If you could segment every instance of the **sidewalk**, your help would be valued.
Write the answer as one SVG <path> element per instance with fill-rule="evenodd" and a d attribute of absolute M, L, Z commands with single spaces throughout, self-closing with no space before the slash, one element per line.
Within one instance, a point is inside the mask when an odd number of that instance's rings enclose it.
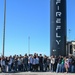
<path fill-rule="evenodd" d="M 58 73 L 46 72 L 20 72 L 18 73 L 0 73 L 0 75 L 75 75 L 75 73 Z"/>

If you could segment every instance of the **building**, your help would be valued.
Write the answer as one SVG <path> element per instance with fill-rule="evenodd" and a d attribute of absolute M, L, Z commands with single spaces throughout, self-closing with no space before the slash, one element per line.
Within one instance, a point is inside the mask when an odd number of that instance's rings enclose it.
<path fill-rule="evenodd" d="M 50 0 L 50 55 L 56 55 L 57 56 L 61 55 L 65 56 L 66 54 L 66 0 Z"/>
<path fill-rule="evenodd" d="M 75 41 L 68 41 L 66 45 L 66 55 L 73 54 L 71 55 L 75 56 Z"/>

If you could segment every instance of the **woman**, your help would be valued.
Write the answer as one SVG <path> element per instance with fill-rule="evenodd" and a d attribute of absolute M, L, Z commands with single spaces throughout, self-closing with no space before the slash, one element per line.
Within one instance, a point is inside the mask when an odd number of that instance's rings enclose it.
<path fill-rule="evenodd" d="M 69 60 L 67 59 L 65 59 L 65 63 L 64 66 L 65 64 L 66 73 L 68 73 L 69 65 Z"/>

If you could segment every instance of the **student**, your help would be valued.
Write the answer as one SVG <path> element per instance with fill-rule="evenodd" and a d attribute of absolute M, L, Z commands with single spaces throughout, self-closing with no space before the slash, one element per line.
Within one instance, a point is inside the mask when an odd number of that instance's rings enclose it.
<path fill-rule="evenodd" d="M 33 71 L 36 71 L 36 56 L 34 56 L 33 59 Z"/>
<path fill-rule="evenodd" d="M 33 69 L 32 62 L 33 64 L 33 55 L 31 53 L 29 60 L 30 58 L 30 71 L 34 70 Z"/>
<path fill-rule="evenodd" d="M 28 71 L 30 71 L 30 55 L 29 53 L 28 60 Z"/>
<path fill-rule="evenodd" d="M 55 62 L 55 57 L 53 56 L 51 56 L 51 69 L 52 73 L 54 70 L 55 64 L 54 66 Z"/>
<path fill-rule="evenodd" d="M 38 53 L 36 56 L 36 71 L 38 71 L 39 62 Z"/>
<path fill-rule="evenodd" d="M 9 57 L 6 57 L 5 62 L 5 68 L 6 72 L 9 72 L 9 64 L 8 66 L 10 59 L 9 61 Z"/>
<path fill-rule="evenodd" d="M 40 71 L 43 71 L 43 58 L 42 54 L 40 54 L 39 59 L 39 63 Z"/>
<path fill-rule="evenodd" d="M 65 64 L 66 73 L 68 73 L 69 66 L 69 62 L 68 58 L 65 59 L 65 63 L 64 66 Z"/>
<path fill-rule="evenodd" d="M 3 56 L 1 59 L 1 68 L 2 72 L 5 72 L 5 58 Z"/>
<path fill-rule="evenodd" d="M 1 72 L 1 56 L 0 58 L 0 74 Z"/>
<path fill-rule="evenodd" d="M 47 71 L 47 57 L 48 56 L 44 55 L 44 62 L 43 60 L 44 66 L 44 71 Z"/>
<path fill-rule="evenodd" d="M 28 68 L 28 57 L 26 53 L 23 59 L 24 69 L 24 71 L 29 71 L 27 70 Z"/>
<path fill-rule="evenodd" d="M 56 71 L 57 73 L 62 71 L 62 67 L 61 69 L 62 64 L 61 66 L 62 61 L 62 57 L 60 55 L 58 58 L 57 68 Z"/>

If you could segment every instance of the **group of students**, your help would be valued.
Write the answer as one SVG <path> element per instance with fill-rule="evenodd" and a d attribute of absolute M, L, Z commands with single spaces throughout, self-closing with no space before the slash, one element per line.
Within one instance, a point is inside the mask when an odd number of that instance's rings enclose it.
<path fill-rule="evenodd" d="M 0 72 L 24 72 L 28 71 L 35 72 L 44 72 L 48 71 L 53 72 L 58 72 L 56 73 L 61 72 L 66 72 L 75 73 L 75 57 L 71 56 L 65 57 L 61 56 L 55 57 L 57 56 L 51 56 L 49 57 L 45 55 L 43 57 L 42 54 L 38 55 L 37 53 L 34 53 L 34 55 L 30 54 L 29 55 L 25 54 L 24 56 L 20 55 L 16 55 L 7 57 L 2 56 L 1 58 L 0 56 Z"/>

